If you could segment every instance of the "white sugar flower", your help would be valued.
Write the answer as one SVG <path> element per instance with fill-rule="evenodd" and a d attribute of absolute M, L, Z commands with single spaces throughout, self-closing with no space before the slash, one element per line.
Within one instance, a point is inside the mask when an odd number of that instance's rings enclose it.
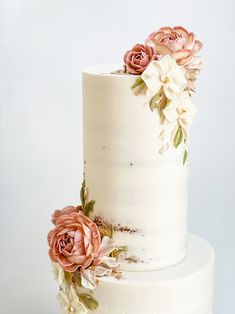
<path fill-rule="evenodd" d="M 65 291 L 63 291 L 61 290 L 58 295 L 58 301 L 59 301 L 62 313 L 63 314 L 87 314 L 88 312 L 82 302 L 81 303 L 74 287 L 72 285 Z"/>
<path fill-rule="evenodd" d="M 197 107 L 196 106 L 192 101 L 190 96 L 188 92 L 183 92 L 174 97 L 165 108 L 163 111 L 164 116 L 167 121 L 171 123 L 174 122 L 178 121 L 178 122 L 184 129 L 191 125 L 193 121 L 193 119 L 197 111 Z"/>
<path fill-rule="evenodd" d="M 59 284 L 61 289 L 65 290 L 66 286 L 65 274 L 63 269 L 59 264 L 54 262 L 53 264 L 52 262 L 53 271 L 55 279 Z"/>
<path fill-rule="evenodd" d="M 181 93 L 185 89 L 187 85 L 187 81 L 185 75 L 185 69 L 177 64 L 174 58 L 168 55 L 166 55 L 158 61 L 152 61 L 148 66 L 141 76 L 142 79 L 148 87 L 146 95 L 151 98 L 155 95 L 162 89 L 168 99 L 173 99 L 175 95 Z"/>

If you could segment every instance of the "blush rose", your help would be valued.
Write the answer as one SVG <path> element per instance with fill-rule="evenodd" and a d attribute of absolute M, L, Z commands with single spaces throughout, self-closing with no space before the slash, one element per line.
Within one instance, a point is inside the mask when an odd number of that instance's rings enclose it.
<path fill-rule="evenodd" d="M 72 213 L 77 212 L 80 210 L 82 210 L 82 206 L 75 207 L 73 206 L 67 206 L 65 207 L 61 210 L 55 210 L 55 211 L 52 216 L 52 223 L 55 224 L 56 224 L 57 219 L 64 215 L 68 215 Z"/>
<path fill-rule="evenodd" d="M 170 27 L 163 27 L 158 31 L 151 33 L 146 40 L 146 44 L 154 48 L 155 52 L 161 55 L 169 55 L 175 58 L 176 62 L 180 65 L 185 66 L 199 51 L 202 47 L 202 43 L 195 37 L 194 33 L 188 31 L 181 26 L 177 26 L 172 28 Z"/>
<path fill-rule="evenodd" d="M 137 44 L 132 49 L 127 51 L 124 56 L 124 62 L 126 67 L 127 73 L 139 75 L 137 74 L 142 74 L 147 67 L 151 61 L 159 59 L 155 52 L 153 48 L 147 45 Z"/>
<path fill-rule="evenodd" d="M 101 238 L 99 230 L 97 226 L 94 222 L 84 215 L 74 211 L 72 208 L 68 208 L 55 220 L 55 228 L 48 233 L 48 241 L 50 249 L 49 251 L 49 255 L 52 261 L 60 264 L 66 272 L 75 272 L 79 267 L 86 268 L 90 266 L 95 258 L 97 258 L 101 244 Z M 69 214 L 64 214 L 65 212 L 69 212 Z M 54 216 L 58 216 L 58 213 Z"/>

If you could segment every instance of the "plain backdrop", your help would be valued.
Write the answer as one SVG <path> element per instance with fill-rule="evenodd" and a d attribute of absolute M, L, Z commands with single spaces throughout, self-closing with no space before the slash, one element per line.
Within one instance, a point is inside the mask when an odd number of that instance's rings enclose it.
<path fill-rule="evenodd" d="M 50 226 L 50 215 L 53 210 L 68 204 L 77 204 L 79 200 L 79 191 L 82 178 L 82 134 L 81 69 L 88 64 L 120 62 L 125 51 L 138 42 L 142 42 L 148 34 L 162 26 L 171 25 L 182 25 L 195 32 L 205 45 L 201 54 L 204 60 L 204 68 L 199 79 L 197 92 L 194 98 L 200 109 L 192 130 L 191 139 L 189 193 L 189 230 L 202 236 L 212 244 L 216 251 L 215 296 L 215 314 L 233 314 L 235 310 L 235 179 L 235 129 L 234 124 L 235 112 L 234 93 L 235 89 L 234 68 L 235 5 L 233 0 L 200 1 L 180 0 L 157 1 L 153 0 L 136 1 L 46 0 L 2 0 L 0 10 L 0 189 L 0 314 L 59 314 L 56 300 L 57 286 L 53 278 L 47 252 L 46 236 Z"/>

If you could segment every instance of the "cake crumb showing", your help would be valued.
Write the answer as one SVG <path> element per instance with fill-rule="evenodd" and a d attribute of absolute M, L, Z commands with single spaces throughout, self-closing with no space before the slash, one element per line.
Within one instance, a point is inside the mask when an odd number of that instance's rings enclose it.
<path fill-rule="evenodd" d="M 133 229 L 127 226 L 123 226 L 120 224 L 114 225 L 110 223 L 110 222 L 106 220 L 102 217 L 100 216 L 96 216 L 94 221 L 98 227 L 99 228 L 107 228 L 107 226 L 109 230 L 112 225 L 112 230 L 118 232 L 135 233 L 139 230 L 136 229 Z"/>
<path fill-rule="evenodd" d="M 135 229 L 132 229 L 126 226 L 121 226 L 119 223 L 118 225 L 114 225 L 114 231 L 121 232 L 135 233 L 139 230 Z"/>
<path fill-rule="evenodd" d="M 142 261 L 141 261 L 137 258 L 134 256 L 129 256 L 131 257 L 126 257 L 125 260 L 126 261 L 129 263 L 135 263 L 136 264 L 141 262 L 142 263 L 144 262 Z"/>

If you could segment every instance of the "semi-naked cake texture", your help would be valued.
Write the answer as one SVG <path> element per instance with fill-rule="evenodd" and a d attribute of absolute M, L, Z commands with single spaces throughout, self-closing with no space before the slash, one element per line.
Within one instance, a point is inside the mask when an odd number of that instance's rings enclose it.
<path fill-rule="evenodd" d="M 122 66 L 110 64 L 86 68 L 83 73 L 83 122 L 84 144 L 84 170 L 86 183 L 89 188 L 89 193 L 96 202 L 93 216 L 101 217 L 115 225 L 114 238 L 119 243 L 128 247 L 128 251 L 121 261 L 121 269 L 126 270 L 150 270 L 163 268 L 177 263 L 185 257 L 187 222 L 187 183 L 188 167 L 182 164 L 182 150 L 171 149 L 165 157 L 159 154 L 162 143 L 159 137 L 161 126 L 158 115 L 151 112 L 143 97 L 134 95 L 131 88 L 137 78 L 133 75 L 119 74 L 109 74 L 113 71 L 117 70 Z M 129 263 L 130 259 L 136 263 Z"/>
<path fill-rule="evenodd" d="M 143 313 L 154 314 L 212 314 L 213 278 L 213 270 L 214 256 L 213 249 L 203 240 L 195 236 L 187 236 L 187 184 L 188 168 L 182 161 L 182 148 L 176 151 L 173 147 L 167 152 L 167 156 L 158 154 L 162 144 L 159 136 L 161 129 L 161 125 L 158 115 L 152 113 L 142 97 L 134 95 L 130 87 L 134 85 L 135 75 L 113 74 L 121 65 L 110 64 L 94 66 L 83 70 L 83 111 L 84 145 L 84 173 L 89 192 L 96 201 L 93 218 L 100 217 L 114 224 L 114 231 L 113 238 L 119 243 L 128 247 L 128 251 L 120 257 L 121 270 L 123 270 L 123 278 L 119 280 L 108 277 L 102 278 L 100 284 L 94 291 L 94 297 L 98 300 L 102 300 L 97 310 L 97 314 L 139 314 Z"/>
<path fill-rule="evenodd" d="M 91 66 L 83 70 L 83 124 L 84 176 L 80 192 L 81 205 L 66 207 L 53 213 L 52 220 L 54 227 L 48 234 L 49 254 L 59 286 L 58 298 L 62 314 L 194 314 L 213 314 L 213 283 L 214 251 L 206 241 L 194 235 L 187 235 L 187 206 L 188 152 L 190 128 L 197 110 L 192 98 L 202 63 L 198 53 L 202 46 L 193 33 L 180 26 L 175 27 L 163 27 L 149 35 L 143 44 L 138 44 L 124 54 L 124 65 L 110 64 Z"/>

